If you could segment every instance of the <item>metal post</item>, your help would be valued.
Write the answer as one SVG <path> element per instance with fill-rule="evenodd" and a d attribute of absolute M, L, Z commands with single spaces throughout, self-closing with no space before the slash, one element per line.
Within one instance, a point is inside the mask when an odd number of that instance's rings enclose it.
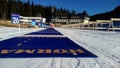
<path fill-rule="evenodd" d="M 19 37 L 21 34 L 20 27 L 20 23 L 18 24 L 19 28 Z"/>

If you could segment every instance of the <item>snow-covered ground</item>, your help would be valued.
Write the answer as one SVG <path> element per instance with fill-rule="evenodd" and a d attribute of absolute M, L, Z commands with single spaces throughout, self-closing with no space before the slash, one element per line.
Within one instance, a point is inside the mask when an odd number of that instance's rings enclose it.
<path fill-rule="evenodd" d="M 20 31 L 19 28 L 15 28 L 11 27 L 12 28 L 8 27 L 4 27 L 0 26 L 0 40 L 2 40 L 14 37 L 23 35 L 27 33 L 34 32 L 39 30 L 43 30 L 44 28 L 37 29 L 33 28 L 20 28 Z"/>
<path fill-rule="evenodd" d="M 0 68 L 120 68 L 120 32 L 112 32 L 98 31 L 88 30 L 84 30 L 68 28 L 55 28 L 59 31 L 81 46 L 92 52 L 98 56 L 98 58 L 7 58 L 9 59 L 5 58 L 0 59 Z M 0 40 L 4 38 L 4 39 L 12 37 L 19 35 L 17 34 L 18 30 L 14 31 L 15 28 L 11 28 L 13 29 L 13 31 L 9 31 L 9 28 L 6 32 L 0 32 Z M 21 29 L 22 32 L 21 33 L 23 34 L 39 30 L 37 29 L 29 29 L 25 28 L 27 29 Z M 4 34 L 9 33 L 6 35 Z M 4 28 L 2 28 L 2 29 L 6 29 Z M 8 34 L 11 33 L 11 35 Z M 1 28 L 0 29 L 1 31 Z"/>

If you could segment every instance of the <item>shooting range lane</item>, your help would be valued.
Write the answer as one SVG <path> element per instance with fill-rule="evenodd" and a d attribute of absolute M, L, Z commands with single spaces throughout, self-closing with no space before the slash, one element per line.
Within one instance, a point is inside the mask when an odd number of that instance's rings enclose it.
<path fill-rule="evenodd" d="M 62 34 L 56 30 L 52 28 L 48 28 L 48 29 L 43 30 L 31 33 L 25 35 L 64 35 Z"/>
<path fill-rule="evenodd" d="M 71 40 L 68 38 L 64 36 L 62 36 L 62 34 L 56 30 L 52 28 L 48 28 L 48 29 L 27 34 L 26 35 L 26 36 L 15 37 L 13 38 L 2 41 L 0 41 L 0 58 L 28 58 L 32 57 L 30 58 L 39 57 L 37 58 L 42 57 L 40 58 L 47 57 L 63 57 L 67 58 L 72 57 L 70 58 L 79 57 L 86 58 L 84 57 L 91 58 L 96 58 L 97 56 L 92 53 L 88 51 L 82 47 L 75 43 Z M 45 33 L 45 36 L 49 36 L 47 37 L 42 37 Z M 49 37 L 50 35 L 51 34 L 54 36 Z M 36 35 L 43 35 L 41 36 L 35 36 Z M 32 36 L 33 34 L 34 36 Z M 28 35 L 30 36 L 27 36 Z"/>

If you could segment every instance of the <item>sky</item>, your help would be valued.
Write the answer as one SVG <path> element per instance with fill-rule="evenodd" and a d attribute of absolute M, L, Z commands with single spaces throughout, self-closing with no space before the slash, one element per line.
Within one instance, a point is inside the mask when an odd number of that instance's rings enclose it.
<path fill-rule="evenodd" d="M 39 6 L 39 4 L 45 6 L 54 6 L 58 8 L 61 8 L 62 7 L 66 9 L 73 10 L 74 10 L 78 13 L 82 13 L 83 11 L 87 11 L 90 16 L 93 15 L 101 13 L 103 13 L 113 10 L 115 7 L 120 6 L 120 0 L 30 0 L 31 2 L 34 1 L 34 4 L 38 4 Z M 29 0 L 23 0 L 22 1 L 26 2 Z"/>

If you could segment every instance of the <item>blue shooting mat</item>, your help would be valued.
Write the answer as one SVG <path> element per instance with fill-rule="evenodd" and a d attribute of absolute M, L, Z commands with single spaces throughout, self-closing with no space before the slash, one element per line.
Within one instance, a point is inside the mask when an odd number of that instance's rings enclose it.
<path fill-rule="evenodd" d="M 32 37 L 34 36 L 28 37 L 22 36 L 20 37 L 16 37 L 12 38 L 2 41 L 0 41 L 0 58 L 37 58 L 35 57 L 40 58 L 46 58 L 44 57 L 50 58 L 48 57 L 52 58 L 50 57 L 54 58 L 56 57 L 71 58 L 96 58 L 97 56 L 87 50 L 74 42 L 68 38 L 66 37 L 41 37 L 37 36 L 39 37 L 36 36 Z M 60 33 L 54 29 L 50 29 L 51 30 L 55 31 L 53 32 L 56 33 Z M 46 31 L 49 30 L 49 29 L 46 29 Z M 45 31 L 43 31 L 44 34 Z M 50 32 L 45 32 L 47 33 L 48 33 Z"/>
<path fill-rule="evenodd" d="M 48 29 L 37 31 L 38 32 L 33 32 L 25 35 L 64 35 L 62 34 L 56 30 L 52 28 L 46 28 Z"/>

